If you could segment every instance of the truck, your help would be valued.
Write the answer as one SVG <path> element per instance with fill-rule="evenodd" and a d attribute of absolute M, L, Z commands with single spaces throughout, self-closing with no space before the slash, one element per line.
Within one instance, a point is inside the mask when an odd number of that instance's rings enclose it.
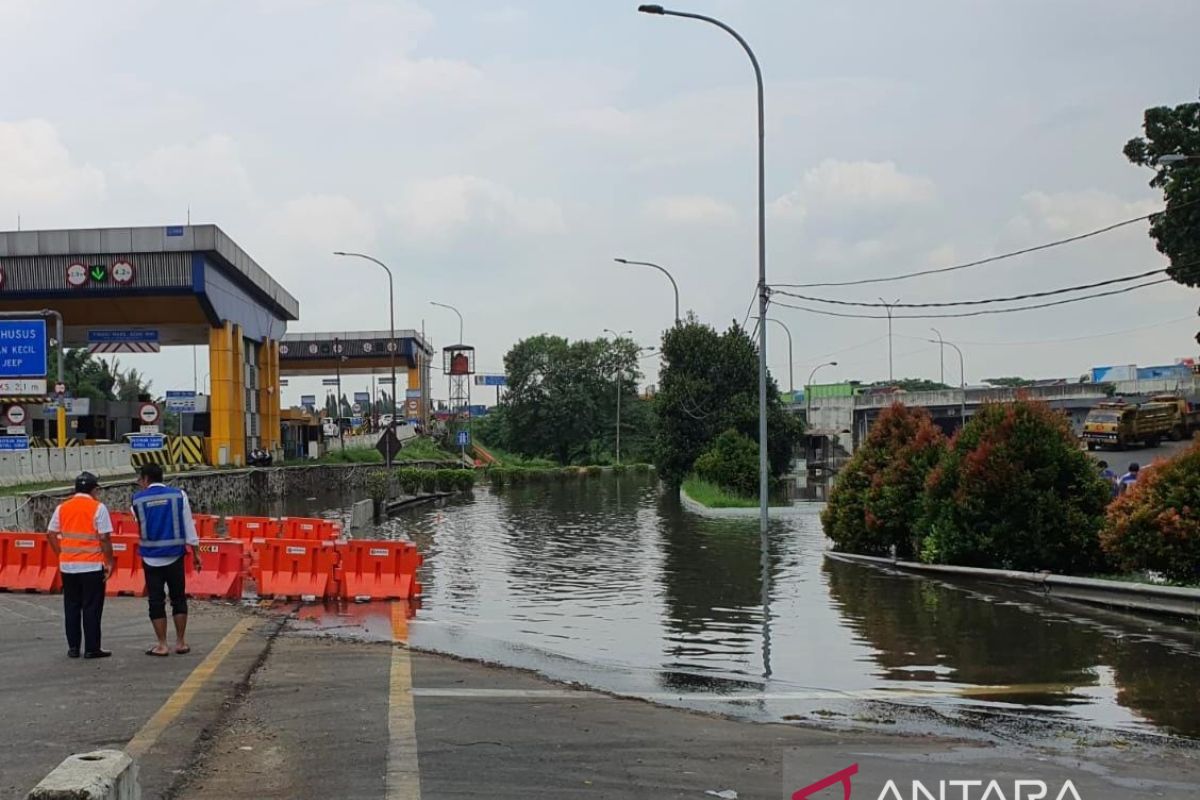
<path fill-rule="evenodd" d="M 1168 394 L 1155 396 L 1151 399 L 1151 403 L 1163 403 L 1171 406 L 1175 412 L 1175 422 L 1169 434 L 1170 438 L 1177 441 L 1194 436 L 1196 432 L 1200 431 L 1200 407 L 1181 396 Z"/>
<path fill-rule="evenodd" d="M 1178 424 L 1179 410 L 1174 404 L 1159 402 L 1148 402 L 1139 404 L 1113 403 L 1101 403 L 1089 412 L 1084 422 L 1083 439 L 1089 450 L 1106 447 L 1120 450 L 1136 444 L 1154 447 L 1164 438 L 1171 436 Z"/>

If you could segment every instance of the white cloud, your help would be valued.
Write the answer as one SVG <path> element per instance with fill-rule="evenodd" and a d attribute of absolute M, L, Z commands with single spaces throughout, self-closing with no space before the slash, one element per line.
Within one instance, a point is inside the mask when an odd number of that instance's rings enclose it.
<path fill-rule="evenodd" d="M 482 70 L 466 61 L 444 58 L 424 58 L 414 59 L 404 55 L 396 55 L 379 62 L 359 83 L 359 89 L 377 102 L 406 103 L 428 100 L 467 102 L 484 101 L 489 94 L 487 87 L 488 82 Z"/>
<path fill-rule="evenodd" d="M 105 176 L 98 168 L 75 163 L 54 126 L 45 120 L 33 119 L 8 123 L 0 122 L 0 191 L 0 203 L 15 210 L 79 205 L 97 201 L 105 192 Z"/>
<path fill-rule="evenodd" d="M 271 226 L 274 234 L 291 245 L 293 249 L 299 248 L 308 251 L 315 251 L 323 257 L 335 250 L 350 249 L 369 249 L 375 241 L 376 227 L 369 214 L 348 198 L 340 195 L 308 194 L 289 200 L 272 219 Z"/>
<path fill-rule="evenodd" d="M 213 134 L 191 144 L 176 144 L 159 147 L 143 158 L 122 168 L 123 176 L 164 197 L 191 199 L 202 198 L 212 201 L 225 197 L 248 198 L 252 193 L 251 182 L 240 157 L 237 145 L 233 138 L 224 134 Z"/>
<path fill-rule="evenodd" d="M 561 207 L 553 200 L 520 196 L 504 185 L 474 175 L 451 175 L 412 183 L 405 188 L 399 201 L 388 206 L 388 214 L 397 220 L 407 238 L 418 241 L 440 241 L 471 231 L 496 233 L 509 236 L 554 234 L 565 230 L 565 224 Z"/>
<path fill-rule="evenodd" d="M 1009 231 L 1016 233 L 1033 233 L 1040 232 L 1072 235 L 1103 227 L 1118 221 L 1145 215 L 1158 210 L 1162 203 L 1155 200 L 1125 201 L 1113 194 L 1095 189 L 1050 193 L 1039 191 L 1029 192 L 1021 197 L 1023 210 L 1009 222 Z"/>
<path fill-rule="evenodd" d="M 727 225 L 737 220 L 737 212 L 732 206 L 707 195 L 673 195 L 654 198 L 647 201 L 644 207 L 644 213 L 650 220 L 681 224 Z"/>
<path fill-rule="evenodd" d="M 831 159 L 827 159 L 806 172 L 798 188 L 778 198 L 770 204 L 772 213 L 779 218 L 802 220 L 814 209 L 849 210 L 898 207 L 928 203 L 935 197 L 935 186 L 929 178 L 902 173 L 893 162 L 877 162 L 865 161 L 847 162 Z"/>

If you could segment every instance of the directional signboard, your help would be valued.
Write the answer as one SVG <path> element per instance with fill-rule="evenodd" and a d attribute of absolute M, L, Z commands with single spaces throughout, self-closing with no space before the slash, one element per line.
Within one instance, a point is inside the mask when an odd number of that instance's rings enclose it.
<path fill-rule="evenodd" d="M 474 375 L 474 384 L 478 386 L 507 386 L 507 381 L 506 376 L 502 375 Z"/>
<path fill-rule="evenodd" d="M 93 343 L 116 342 L 159 342 L 159 330 L 147 329 L 119 329 L 115 330 L 105 329 L 89 329 L 88 334 L 88 342 Z"/>
<path fill-rule="evenodd" d="M 26 377 L 43 378 L 46 374 L 47 350 L 46 324 L 44 320 L 0 320 L 0 378 L 22 378 Z"/>
<path fill-rule="evenodd" d="M 322 386 L 337 386 L 340 382 L 335 378 L 326 378 L 322 380 Z"/>
<path fill-rule="evenodd" d="M 312 407 L 316 405 L 316 395 L 302 395 L 300 398 L 300 402 L 301 406 Z"/>
<path fill-rule="evenodd" d="M 466 447 L 470 441 L 470 437 L 468 431 L 462 430 L 457 433 L 456 442 L 459 447 Z"/>
<path fill-rule="evenodd" d="M 25 450 L 29 449 L 29 440 L 28 436 L 20 435 L 4 436 L 0 437 L 0 450 Z"/>
<path fill-rule="evenodd" d="M 354 392 L 354 401 L 357 403 L 366 404 L 370 402 L 370 394 L 367 392 Z"/>
<path fill-rule="evenodd" d="M 135 434 L 128 437 L 131 451 L 146 451 L 163 450 L 165 442 L 165 438 L 162 434 L 154 435 L 149 435 Z"/>
<path fill-rule="evenodd" d="M 181 390 L 177 391 L 166 391 L 165 404 L 168 409 L 177 413 L 196 413 L 196 392 L 191 390 Z"/>

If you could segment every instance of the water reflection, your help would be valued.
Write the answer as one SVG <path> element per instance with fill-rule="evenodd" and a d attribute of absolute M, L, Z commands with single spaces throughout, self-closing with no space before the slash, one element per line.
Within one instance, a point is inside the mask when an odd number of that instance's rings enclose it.
<path fill-rule="evenodd" d="M 773 511 L 765 584 L 757 519 L 711 520 L 686 512 L 650 478 L 630 475 L 617 479 L 574 479 L 550 485 L 478 489 L 472 497 L 415 509 L 381 528 L 379 536 L 412 536 L 425 555 L 423 606 L 409 628 L 415 645 L 536 669 L 553 677 L 646 696 L 705 693 L 746 703 L 717 709 L 773 718 L 864 698 L 938 705 L 943 711 L 978 705 L 1200 737 L 1200 634 L 1195 627 L 1173 627 L 1146 620 L 1056 604 L 1031 594 L 975 584 L 952 585 L 825 559 L 816 503 Z M 317 507 L 346 510 L 354 498 L 335 495 L 289 501 L 274 513 L 316 515 Z M 363 626 L 350 611 L 343 623 Z M 772 613 L 764 614 L 764 589 Z"/>

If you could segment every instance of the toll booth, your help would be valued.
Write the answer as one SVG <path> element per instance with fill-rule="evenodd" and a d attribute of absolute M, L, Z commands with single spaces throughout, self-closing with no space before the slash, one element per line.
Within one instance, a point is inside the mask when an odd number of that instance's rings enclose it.
<path fill-rule="evenodd" d="M 207 457 L 213 465 L 244 465 L 247 451 L 260 447 L 277 452 L 280 445 L 279 388 L 279 344 L 289 321 L 298 320 L 299 303 L 225 233 L 215 225 L 171 225 L 154 227 L 0 232 L 0 311 L 56 310 L 63 315 L 66 347 L 85 347 L 95 353 L 158 352 L 164 347 L 208 345 L 211 393 L 207 411 L 191 421 L 194 426 L 207 429 Z M 96 425 L 95 414 L 79 415 L 75 427 Z"/>

